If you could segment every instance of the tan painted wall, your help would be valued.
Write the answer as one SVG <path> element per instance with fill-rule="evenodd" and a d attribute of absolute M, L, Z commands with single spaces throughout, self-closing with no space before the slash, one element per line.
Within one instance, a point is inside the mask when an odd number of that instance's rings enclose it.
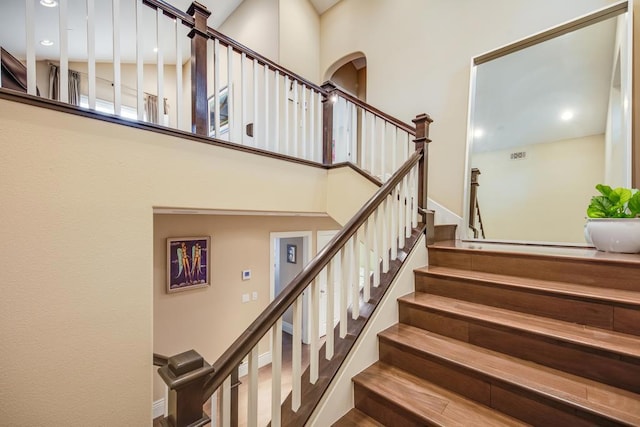
<path fill-rule="evenodd" d="M 550 0 L 535 1 L 491 0 L 481 1 L 405 0 L 395 1 L 373 0 L 343 0 L 321 16 L 321 75 L 337 60 L 353 52 L 363 51 L 367 59 L 367 102 L 407 122 L 421 112 L 428 112 L 435 121 L 431 129 L 430 166 L 429 192 L 432 198 L 458 214 L 462 214 L 464 169 L 470 61 L 472 57 L 601 7 L 613 3 L 608 0 L 569 0 L 561 2 Z"/>
<path fill-rule="evenodd" d="M 279 0 L 279 60 L 281 65 L 315 83 L 320 84 L 319 62 L 320 54 L 320 18 L 311 3 L 307 0 Z"/>
<path fill-rule="evenodd" d="M 370 181 L 366 179 L 349 167 L 342 167 L 329 170 L 327 184 L 327 213 L 343 227 L 364 204 L 379 188 Z"/>
<path fill-rule="evenodd" d="M 154 215 L 153 256 L 153 350 L 159 354 L 172 355 L 194 348 L 210 362 L 215 361 L 222 353 L 260 313 L 270 301 L 270 232 L 312 231 L 314 240 L 317 231 L 338 228 L 336 222 L 327 217 L 226 216 L 222 215 Z M 211 287 L 166 294 L 166 239 L 170 237 L 201 236 L 211 236 Z M 247 303 L 241 303 L 242 294 L 258 291 L 258 300 Z M 157 380 L 153 400 L 163 398 L 162 384 Z M 241 271 L 251 269 L 252 279 L 242 282 Z M 298 246 L 298 269 L 303 263 L 302 245 Z M 269 352 L 269 344 L 260 347 L 260 353 Z M 311 252 L 316 253 L 314 244 Z M 285 263 L 285 267 L 295 265 Z"/>
<path fill-rule="evenodd" d="M 488 239 L 495 239 L 585 243 L 583 227 L 585 223 L 586 211 L 591 196 L 596 194 L 595 185 L 604 180 L 604 135 L 594 135 L 589 137 L 515 147 L 511 149 L 473 154 L 472 166 L 480 169 L 478 196 L 482 218 Z M 510 152 L 526 151 L 526 158 L 521 160 L 510 160 Z"/>
<path fill-rule="evenodd" d="M 6 243 L 0 249 L 0 268 L 4 290 L 0 305 L 0 358 L 3 367 L 0 407 L 6 425 L 95 425 L 95 419 L 111 425 L 148 425 L 151 416 L 152 384 L 151 370 L 153 302 L 153 206 L 325 212 L 326 196 L 326 171 L 229 150 L 126 127 L 0 100 L 0 144 L 4 153 L 0 158 L 0 235 Z"/>
<path fill-rule="evenodd" d="M 278 0 L 245 0 L 238 7 L 225 21 L 218 30 L 264 56 L 276 62 L 279 62 L 279 19 Z"/>

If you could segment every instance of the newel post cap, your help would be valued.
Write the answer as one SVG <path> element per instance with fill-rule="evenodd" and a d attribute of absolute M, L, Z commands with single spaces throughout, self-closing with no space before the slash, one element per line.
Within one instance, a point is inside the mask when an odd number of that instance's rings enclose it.
<path fill-rule="evenodd" d="M 213 367 L 206 362 L 201 355 L 194 350 L 189 350 L 169 358 L 168 364 L 158 369 L 158 373 L 170 389 L 179 389 L 187 386 L 191 383 L 204 377 L 210 374 L 214 371 Z"/>

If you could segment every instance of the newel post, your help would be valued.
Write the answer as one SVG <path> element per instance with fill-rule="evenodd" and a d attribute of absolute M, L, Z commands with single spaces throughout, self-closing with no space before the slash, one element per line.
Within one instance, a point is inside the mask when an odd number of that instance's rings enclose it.
<path fill-rule="evenodd" d="M 160 376 L 169 387 L 168 417 L 163 421 L 163 425 L 169 427 L 185 427 L 194 425 L 201 426 L 206 424 L 211 420 L 203 411 L 203 398 L 204 386 L 209 374 L 213 373 L 213 368 L 193 349 L 169 358 L 168 364 L 157 370 Z"/>
<path fill-rule="evenodd" d="M 416 127 L 416 137 L 414 140 L 416 151 L 423 151 L 423 155 L 419 162 L 418 174 L 418 203 L 420 208 L 426 211 L 427 207 L 428 172 L 428 146 L 431 141 L 429 138 L 429 127 L 433 120 L 428 115 L 423 113 L 417 116 L 412 120 Z"/>
<path fill-rule="evenodd" d="M 474 238 L 478 238 L 478 231 L 475 227 L 476 219 L 475 221 L 477 198 L 477 188 L 479 185 L 478 177 L 481 173 L 478 168 L 472 168 L 471 172 L 470 193 L 469 216 L 469 225 L 472 229 L 474 233 Z"/>
<path fill-rule="evenodd" d="M 193 2 L 186 13 L 194 17 L 195 26 L 188 35 L 191 39 L 191 50 L 192 110 L 192 132 L 199 135 L 208 136 L 208 130 L 207 69 L 207 43 L 208 39 L 207 30 L 207 20 L 211 13 L 205 6 L 197 2 Z"/>
<path fill-rule="evenodd" d="M 329 165 L 333 164 L 333 107 L 337 98 L 337 94 L 335 93 L 336 87 L 334 83 L 327 81 L 322 86 L 325 92 L 322 99 L 323 107 L 323 165 Z"/>

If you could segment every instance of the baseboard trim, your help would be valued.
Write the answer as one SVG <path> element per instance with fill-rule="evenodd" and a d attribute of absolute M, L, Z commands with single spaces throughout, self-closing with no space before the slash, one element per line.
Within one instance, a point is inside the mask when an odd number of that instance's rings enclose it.
<path fill-rule="evenodd" d="M 164 416 L 165 403 L 164 398 L 162 398 L 158 400 L 153 402 L 152 409 L 153 419 L 163 416 Z"/>
<path fill-rule="evenodd" d="M 258 369 L 271 363 L 272 359 L 270 351 L 258 356 Z M 239 365 L 238 372 L 238 376 L 240 377 L 244 376 L 248 374 L 248 362 L 244 362 Z"/>
<path fill-rule="evenodd" d="M 293 325 L 290 323 L 282 321 L 282 328 L 283 332 L 285 332 L 291 335 L 293 335 Z"/>

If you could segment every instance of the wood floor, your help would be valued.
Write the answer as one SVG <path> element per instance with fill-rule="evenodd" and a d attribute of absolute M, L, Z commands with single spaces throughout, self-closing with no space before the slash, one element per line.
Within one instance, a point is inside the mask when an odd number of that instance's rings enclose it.
<path fill-rule="evenodd" d="M 379 334 L 379 361 L 353 378 L 355 408 L 337 422 L 336 426 L 371 425 L 399 426 L 450 425 L 495 426 L 505 425 L 582 426 L 640 426 L 640 255 L 607 254 L 583 248 L 563 248 L 448 242 L 439 242 L 429 247 L 429 266 L 415 271 L 415 292 L 399 299 L 399 323 Z"/>

